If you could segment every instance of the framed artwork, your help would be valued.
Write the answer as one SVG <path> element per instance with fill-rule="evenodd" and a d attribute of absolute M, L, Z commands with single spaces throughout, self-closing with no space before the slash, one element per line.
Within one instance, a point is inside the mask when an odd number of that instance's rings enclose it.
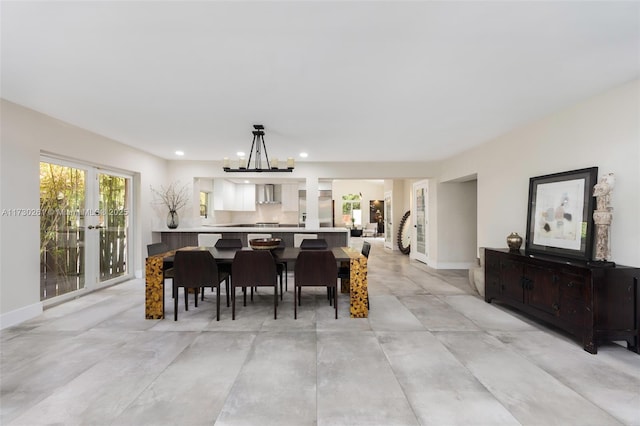
<path fill-rule="evenodd" d="M 573 258 L 588 261 L 592 256 L 594 198 L 592 194 L 593 188 L 597 181 L 598 167 L 582 169 L 530 178 L 528 203 L 527 232 L 525 250 L 527 254 L 539 253 Z"/>

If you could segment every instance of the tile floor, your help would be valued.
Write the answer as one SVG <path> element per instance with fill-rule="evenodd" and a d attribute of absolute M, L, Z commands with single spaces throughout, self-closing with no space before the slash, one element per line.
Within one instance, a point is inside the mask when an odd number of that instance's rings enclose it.
<path fill-rule="evenodd" d="M 640 356 L 614 343 L 600 346 L 598 355 L 587 354 L 574 339 L 505 308 L 484 302 L 468 285 L 466 271 L 435 271 L 396 252 L 385 251 L 380 240 L 374 240 L 369 266 L 371 312 L 369 319 L 349 319 L 347 296 L 339 295 L 339 319 L 335 321 L 324 290 L 305 290 L 298 320 L 293 321 L 292 288 L 285 296 L 277 321 L 272 318 L 272 296 L 263 288 L 252 304 L 238 307 L 236 322 L 231 320 L 230 310 L 223 306 L 221 321 L 215 321 L 214 297 L 210 292 L 202 305 L 180 313 L 179 322 L 172 321 L 172 306 L 167 306 L 167 320 L 144 320 L 144 281 L 133 280 L 46 310 L 41 317 L 1 332 L 1 367 L 0 424 L 5 425 L 316 425 L 640 425 Z"/>

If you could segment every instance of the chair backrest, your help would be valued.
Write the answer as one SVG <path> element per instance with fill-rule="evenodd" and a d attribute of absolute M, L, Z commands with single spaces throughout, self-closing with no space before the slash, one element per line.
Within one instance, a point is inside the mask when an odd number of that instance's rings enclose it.
<path fill-rule="evenodd" d="M 252 239 L 257 239 L 272 238 L 272 234 L 268 234 L 264 233 L 265 234 L 261 234 L 255 233 L 257 234 L 247 234 L 247 246 L 249 246 L 249 241 Z"/>
<path fill-rule="evenodd" d="M 337 262 L 332 251 L 328 250 L 304 250 L 299 253 L 296 260 L 294 274 L 296 285 L 305 286 L 327 286 L 332 287 L 337 286 L 338 273 Z"/>
<path fill-rule="evenodd" d="M 180 250 L 176 252 L 174 259 L 174 276 L 173 281 L 175 287 L 184 287 L 191 288 L 207 286 L 216 286 L 219 282 L 217 264 L 212 254 L 207 250 Z"/>
<path fill-rule="evenodd" d="M 367 258 L 369 257 L 369 255 L 371 248 L 371 243 L 367 242 L 369 241 L 364 241 L 363 244 L 361 253 Z"/>
<path fill-rule="evenodd" d="M 198 246 L 203 247 L 214 247 L 217 241 L 222 238 L 222 234 L 216 233 L 207 233 L 205 234 L 198 234 Z"/>
<path fill-rule="evenodd" d="M 324 239 L 305 239 L 301 241 L 300 248 L 304 250 L 312 249 L 313 250 L 321 250 L 326 249 L 328 248 L 328 244 L 326 240 Z"/>
<path fill-rule="evenodd" d="M 301 243 L 304 239 L 317 239 L 317 234 L 294 234 L 294 247 L 300 247 Z"/>
<path fill-rule="evenodd" d="M 152 256 L 169 251 L 169 248 L 167 243 L 161 242 L 160 243 L 156 243 L 150 244 L 147 245 L 148 256 Z"/>
<path fill-rule="evenodd" d="M 232 265 L 232 285 L 236 287 L 271 286 L 275 286 L 277 281 L 277 273 L 275 260 L 269 250 L 242 250 L 236 252 Z"/>
<path fill-rule="evenodd" d="M 225 248 L 233 249 L 234 248 L 242 248 L 242 243 L 241 239 L 237 238 L 221 238 L 215 243 L 215 247 L 218 248 L 224 249 Z"/>

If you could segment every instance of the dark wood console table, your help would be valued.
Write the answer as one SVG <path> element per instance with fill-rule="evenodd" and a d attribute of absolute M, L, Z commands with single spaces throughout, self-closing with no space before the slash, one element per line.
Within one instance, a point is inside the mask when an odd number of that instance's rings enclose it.
<path fill-rule="evenodd" d="M 510 251 L 506 249 L 485 249 L 485 302 L 495 300 L 509 305 L 558 327 L 581 339 L 584 349 L 596 355 L 598 342 L 624 340 L 629 350 L 640 353 L 640 269 L 626 266 L 604 267 L 591 266 L 586 262 L 575 261 L 556 257 L 537 255 L 526 255 L 521 251 Z"/>

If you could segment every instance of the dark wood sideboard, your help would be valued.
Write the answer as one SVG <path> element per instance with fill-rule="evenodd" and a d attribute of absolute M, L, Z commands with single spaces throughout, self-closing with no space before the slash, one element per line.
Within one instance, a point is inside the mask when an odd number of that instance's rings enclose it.
<path fill-rule="evenodd" d="M 582 340 L 583 347 L 588 352 L 596 355 L 598 343 L 605 341 L 626 341 L 628 350 L 640 353 L 640 269 L 626 266 L 604 267 L 593 266 L 584 262 L 549 256 L 527 255 L 522 251 L 510 251 L 506 249 L 485 249 L 485 301 L 489 303 L 494 300 L 514 307 L 536 318 L 550 323 Z"/>

